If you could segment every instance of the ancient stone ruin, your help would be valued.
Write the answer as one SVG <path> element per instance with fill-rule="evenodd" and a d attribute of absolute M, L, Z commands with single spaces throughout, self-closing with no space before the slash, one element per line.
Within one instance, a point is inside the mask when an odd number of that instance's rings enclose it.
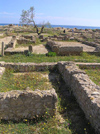
<path fill-rule="evenodd" d="M 38 90 L 34 91 L 30 90 L 21 91 L 19 90 L 15 90 L 4 93 L 0 93 L 0 119 L 9 120 L 13 120 L 20 121 L 21 119 L 25 119 L 25 118 L 29 119 L 33 119 L 36 115 L 40 116 L 44 115 L 48 110 L 48 114 L 52 115 L 53 117 L 54 113 L 55 115 L 56 109 L 57 96 L 54 89 L 50 90 L 48 90 L 42 91 Z"/>
<path fill-rule="evenodd" d="M 23 35 L 17 39 L 17 43 L 20 44 L 26 44 L 31 43 L 35 43 L 36 37 L 34 36 Z"/>
<path fill-rule="evenodd" d="M 93 127 L 95 128 L 96 134 L 99 134 L 100 132 L 100 106 L 100 87 L 95 84 L 91 81 L 86 73 L 82 70 L 73 62 L 68 62 L 48 63 L 43 63 L 39 64 L 33 63 L 10 63 L 0 62 L 0 67 L 1 65 L 0 71 L 1 73 L 0 74 L 2 75 L 5 69 L 4 67 L 8 68 L 12 69 L 10 68 L 17 69 L 14 71 L 31 71 L 35 70 L 36 71 L 50 69 L 58 68 L 59 72 L 62 76 L 62 77 L 66 84 L 67 85 L 71 88 L 71 90 L 76 98 L 77 101 L 84 112 L 86 117 L 90 122 Z M 54 108 L 56 112 L 56 108 L 57 96 L 54 89 L 47 91 L 38 91 L 40 90 L 33 91 L 29 90 L 21 91 L 12 91 L 4 93 L 0 93 L 0 97 L 1 101 L 0 106 L 0 118 L 5 119 L 7 120 L 12 119 L 18 120 L 24 118 L 32 118 L 34 115 L 39 114 L 41 115 L 44 114 L 45 108 L 44 109 L 45 105 L 49 110 L 49 111 L 52 116 L 55 112 L 53 110 Z M 93 63 L 89 64 L 84 64 L 79 64 L 79 65 L 82 69 L 82 65 L 85 69 L 85 67 L 92 67 L 96 66 L 100 68 L 100 64 L 97 64 L 93 65 Z"/>
<path fill-rule="evenodd" d="M 80 55 L 83 51 L 83 47 L 78 45 L 73 46 L 75 45 L 65 45 L 62 43 L 52 41 L 48 41 L 47 44 L 51 49 L 52 51 L 56 52 L 57 55 Z"/>

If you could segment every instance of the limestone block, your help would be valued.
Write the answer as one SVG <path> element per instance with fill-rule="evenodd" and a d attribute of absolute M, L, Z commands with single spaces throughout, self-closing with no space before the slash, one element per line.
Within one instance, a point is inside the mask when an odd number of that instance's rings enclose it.
<path fill-rule="evenodd" d="M 83 47 L 79 46 L 59 46 L 59 55 L 68 55 L 72 54 L 70 55 L 74 54 L 77 55 L 75 54 L 79 54 L 83 52 Z"/>
<path fill-rule="evenodd" d="M 73 92 L 74 96 L 75 96 L 77 101 L 84 112 L 86 117 L 90 122 L 91 124 L 94 128 L 96 132 L 96 134 L 99 134 L 100 132 L 100 117 L 99 119 L 100 115 L 100 87 L 95 84 L 95 83 L 91 81 L 85 72 L 80 70 L 77 66 L 75 68 L 75 64 L 72 62 L 59 62 L 58 65 L 59 72 L 61 73 L 64 80 L 66 84 L 70 87 Z"/>
<path fill-rule="evenodd" d="M 55 114 L 54 107 L 56 110 L 57 96 L 57 95 L 54 89 L 50 90 L 40 91 L 41 90 L 33 91 L 28 89 L 28 90 L 23 91 L 19 90 L 15 90 L 4 93 L 0 93 L 0 119 L 11 120 L 20 120 L 25 118 L 32 119 L 34 115 L 35 116 L 38 115 L 42 116 L 48 109 L 49 114 L 53 115 Z M 49 106 L 48 104 L 49 102 Z"/>

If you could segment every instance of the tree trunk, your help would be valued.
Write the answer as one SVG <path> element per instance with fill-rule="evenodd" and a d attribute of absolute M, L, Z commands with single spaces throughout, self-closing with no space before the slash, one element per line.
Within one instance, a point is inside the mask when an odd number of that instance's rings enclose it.
<path fill-rule="evenodd" d="M 42 26 L 40 31 L 40 33 L 38 28 L 35 24 L 36 32 L 39 36 L 43 31 L 44 27 L 45 26 Z"/>

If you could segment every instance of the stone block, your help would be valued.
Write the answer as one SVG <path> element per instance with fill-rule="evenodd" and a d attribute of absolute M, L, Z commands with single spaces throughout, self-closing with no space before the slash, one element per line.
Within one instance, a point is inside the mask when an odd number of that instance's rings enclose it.
<path fill-rule="evenodd" d="M 52 115 L 56 114 L 54 113 L 56 112 L 52 112 L 55 107 L 56 110 L 57 96 L 57 95 L 54 89 L 51 90 L 47 90 L 43 91 L 38 90 L 38 91 L 27 90 L 23 91 L 19 90 L 10 91 L 5 93 L 0 93 L 0 119 L 9 120 L 15 120 L 19 121 L 19 120 L 27 118 L 28 119 L 32 119 L 33 117 L 38 115 L 41 116 L 46 113 L 44 112 L 47 110 L 46 107 L 47 101 L 50 105 L 47 106 L 49 114 Z M 51 99 L 48 98 L 51 97 Z"/>
<path fill-rule="evenodd" d="M 100 117 L 99 119 L 100 115 L 100 87 L 95 84 L 95 83 L 91 81 L 85 72 L 80 70 L 73 62 L 59 62 L 58 65 L 59 72 L 62 74 L 62 78 L 63 78 L 67 86 L 68 85 L 71 89 L 71 90 L 76 98 L 76 99 L 79 104 L 81 108 L 84 112 L 86 117 L 90 122 L 91 124 L 94 128 L 96 132 L 96 134 L 99 134 L 100 132 Z"/>

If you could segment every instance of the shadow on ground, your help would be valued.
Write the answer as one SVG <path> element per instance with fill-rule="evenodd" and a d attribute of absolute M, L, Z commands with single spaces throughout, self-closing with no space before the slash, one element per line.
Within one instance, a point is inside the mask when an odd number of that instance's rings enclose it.
<path fill-rule="evenodd" d="M 67 118 L 70 122 L 69 128 L 72 130 L 73 134 L 95 134 L 95 132 L 90 123 L 86 118 L 85 115 L 80 107 L 72 93 L 71 91 L 70 93 L 70 88 L 66 86 L 65 82 L 63 80 L 59 74 L 60 73 L 56 71 L 54 72 L 50 72 L 49 76 L 52 83 L 52 84 L 56 90 L 56 91 L 58 95 L 58 99 L 59 97 L 61 101 L 60 102 L 62 109 L 61 111 L 60 109 L 60 113 L 66 121 Z M 53 76 L 55 77 L 50 77 Z"/>

